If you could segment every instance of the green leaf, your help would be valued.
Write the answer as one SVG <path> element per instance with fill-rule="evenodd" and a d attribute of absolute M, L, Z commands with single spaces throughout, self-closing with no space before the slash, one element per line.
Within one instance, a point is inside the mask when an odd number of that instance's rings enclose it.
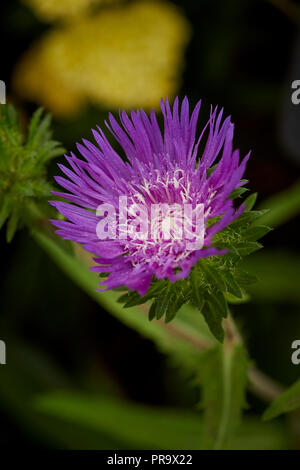
<path fill-rule="evenodd" d="M 283 413 L 287 413 L 295 410 L 300 408 L 300 379 L 290 387 L 281 394 L 278 398 L 274 400 L 271 404 L 266 410 L 263 415 L 263 419 L 266 420 L 272 419 L 282 414 Z"/>
<path fill-rule="evenodd" d="M 142 405 L 111 397 L 100 395 L 80 394 L 71 391 L 63 393 L 59 392 L 39 396 L 34 403 L 34 407 L 43 415 L 57 417 L 63 425 L 64 431 L 67 424 L 82 430 L 82 434 L 87 433 L 92 442 L 97 443 L 94 449 L 102 448 L 99 436 L 113 437 L 120 443 L 118 448 L 135 449 L 151 449 L 196 450 L 204 447 L 203 442 L 204 433 L 203 418 L 200 413 L 190 411 Z M 236 450 L 261 450 L 284 449 L 288 448 L 285 428 L 277 423 L 264 423 L 252 418 L 247 418 L 238 426 L 236 435 L 232 437 L 230 448 Z"/>
<path fill-rule="evenodd" d="M 43 108 L 39 107 L 34 113 L 31 119 L 28 130 L 27 144 L 31 145 L 33 144 L 37 129 L 40 122 L 43 111 Z"/>
<path fill-rule="evenodd" d="M 36 409 L 64 419 L 74 423 L 112 435 L 118 439 L 140 448 L 151 449 L 199 449 L 202 431 L 201 418 L 195 413 L 184 410 L 174 410 L 135 404 L 107 397 L 91 395 L 81 395 L 77 393 L 56 393 L 42 396 L 36 400 Z"/>
<path fill-rule="evenodd" d="M 243 287 L 248 287 L 249 285 L 257 283 L 258 278 L 257 277 L 257 276 L 253 274 L 239 268 L 236 273 L 235 276 L 238 283 Z M 243 267 L 246 263 L 247 268 L 249 266 L 247 265 L 248 260 L 247 258 L 247 263 L 243 262 Z"/>
<path fill-rule="evenodd" d="M 199 275 L 195 267 L 191 272 L 190 277 L 190 282 L 192 291 L 193 299 L 195 305 L 199 311 L 200 313 L 202 310 L 204 305 L 204 301 L 205 301 L 203 293 L 201 289 L 199 279 Z"/>
<path fill-rule="evenodd" d="M 170 303 L 171 297 L 170 295 L 171 291 L 171 285 L 169 282 L 169 284 L 163 292 L 158 298 L 156 301 L 156 308 L 155 315 L 158 320 L 163 317 L 166 313 Z"/>
<path fill-rule="evenodd" d="M 44 446 L 58 449 L 127 449 L 160 448 L 161 444 L 159 440 L 170 449 L 198 448 L 203 436 L 203 419 L 199 412 L 148 406 L 142 406 L 113 396 L 118 391 L 115 383 L 103 384 L 108 379 L 98 367 L 97 373 L 101 375 L 97 384 L 97 396 L 93 395 L 97 409 L 108 406 L 108 410 L 99 418 L 99 424 L 93 415 L 90 422 L 91 408 L 85 406 L 91 396 L 88 392 L 79 395 L 72 390 L 69 378 L 38 350 L 29 348 L 28 344 L 21 343 L 6 330 L 1 332 L 10 344 L 9 367 L 1 367 L 0 393 L 1 407 L 11 418 L 22 432 Z M 246 418 L 239 429 L 237 435 L 232 444 L 232 449 L 282 449 L 287 447 L 286 431 L 278 421 L 262 423 L 256 420 Z M 66 408 L 65 414 L 61 412 L 62 400 L 67 400 L 70 395 L 73 405 Z M 146 434 L 144 425 L 141 437 L 140 432 L 145 415 L 150 432 Z M 165 427 L 161 427 L 162 419 L 166 420 Z M 130 433 L 126 433 L 126 426 L 131 428 Z M 69 416 L 72 412 L 72 407 L 76 408 L 74 414 Z M 58 388 L 67 391 L 57 393 Z M 116 413 L 120 413 L 120 418 L 116 420 Z M 162 435 L 169 430 L 168 435 Z M 120 420 L 124 420 L 120 425 Z"/>
<path fill-rule="evenodd" d="M 281 225 L 287 222 L 291 219 L 299 214 L 300 210 L 300 182 L 298 182 L 286 190 L 274 195 L 269 198 L 265 199 L 261 205 L 263 207 L 268 207 L 269 211 L 262 216 L 261 223 L 274 227 Z"/>
<path fill-rule="evenodd" d="M 272 225 L 265 222 L 265 218 L 266 214 L 270 211 L 267 209 L 262 209 L 264 210 L 253 211 L 255 210 L 248 211 L 244 211 L 237 219 L 230 223 L 231 224 L 227 227 L 235 229 L 242 228 L 244 229 L 247 226 L 249 226 L 254 223 L 259 219 L 264 219 L 260 222 L 268 225 Z"/>
<path fill-rule="evenodd" d="M 246 353 L 242 345 L 232 345 L 219 346 L 205 353 L 201 358 L 200 377 L 202 388 L 202 405 L 204 409 L 204 438 L 202 444 L 203 449 L 227 449 L 231 447 L 233 437 L 239 424 L 242 410 L 245 405 L 245 392 L 247 381 L 247 366 L 248 362 Z"/>
<path fill-rule="evenodd" d="M 0 212 L 0 230 L 4 224 L 9 216 L 11 212 L 11 206 L 10 208 L 9 198 L 5 195 L 2 201 Z"/>
<path fill-rule="evenodd" d="M 167 323 L 173 320 L 180 309 L 184 304 L 185 302 L 185 297 L 179 293 L 173 292 L 173 293 L 170 300 L 169 306 L 166 313 L 165 319 L 166 323 Z"/>
<path fill-rule="evenodd" d="M 227 292 L 224 294 L 226 299 L 228 303 L 233 304 L 242 304 L 247 302 L 252 298 L 244 291 L 242 291 L 242 297 L 237 297 L 235 296 L 229 292 Z"/>
<path fill-rule="evenodd" d="M 209 327 L 211 332 L 214 336 L 219 342 L 223 343 L 225 334 L 222 325 L 223 316 L 218 309 L 214 303 L 210 300 L 210 301 L 206 302 L 203 307 L 202 309 L 202 313 Z"/>
<path fill-rule="evenodd" d="M 125 294 L 118 299 L 119 303 L 125 302 L 124 307 L 125 308 L 134 307 L 132 306 L 140 305 L 146 302 L 151 299 L 156 297 L 160 294 L 166 289 L 167 285 L 166 281 L 157 281 L 153 283 L 153 284 L 149 289 L 145 296 L 141 296 L 136 292 L 130 292 Z"/>
<path fill-rule="evenodd" d="M 248 189 L 242 186 L 240 186 L 232 191 L 228 198 L 229 199 L 236 199 L 240 197 L 246 192 L 248 191 Z"/>
<path fill-rule="evenodd" d="M 235 245 L 235 248 L 240 256 L 243 257 L 247 256 L 252 253 L 263 248 L 262 244 L 252 241 L 245 241 Z"/>
<path fill-rule="evenodd" d="M 231 272 L 227 269 L 225 270 L 220 271 L 220 273 L 223 278 L 226 285 L 226 291 L 238 298 L 242 300 L 243 294 L 240 287 Z"/>
<path fill-rule="evenodd" d="M 206 278 L 210 284 L 218 289 L 222 292 L 226 291 L 226 286 L 223 278 L 219 271 L 219 269 L 214 266 L 206 260 L 204 260 L 199 262 L 201 269 L 204 271 Z"/>
<path fill-rule="evenodd" d="M 148 317 L 149 321 L 152 321 L 155 317 L 157 308 L 157 304 L 156 301 L 153 301 L 149 310 Z"/>
<path fill-rule="evenodd" d="M 247 197 L 243 203 L 243 204 L 245 207 L 246 211 L 252 211 L 250 210 L 254 207 L 257 197 L 257 193 L 254 193 Z"/>
<path fill-rule="evenodd" d="M 222 320 L 227 314 L 227 304 L 224 296 L 221 290 L 217 290 L 216 286 L 225 290 L 226 288 L 225 284 L 217 269 L 202 261 L 199 265 L 201 269 L 194 268 L 190 276 L 190 281 L 192 296 L 192 301 L 197 308 L 203 315 L 212 333 L 218 341 L 223 342 L 224 338 L 224 331 L 222 327 Z M 203 276 L 206 283 L 206 287 L 203 287 Z"/>
<path fill-rule="evenodd" d="M 18 226 L 19 212 L 17 208 L 15 208 L 12 212 L 12 213 L 9 220 L 8 221 L 6 231 L 6 237 L 7 243 L 10 243 L 16 231 Z"/>
<path fill-rule="evenodd" d="M 244 232 L 243 235 L 247 240 L 251 241 L 255 241 L 263 237 L 272 230 L 270 227 L 263 225 L 257 225 L 252 227 L 251 227 Z"/>

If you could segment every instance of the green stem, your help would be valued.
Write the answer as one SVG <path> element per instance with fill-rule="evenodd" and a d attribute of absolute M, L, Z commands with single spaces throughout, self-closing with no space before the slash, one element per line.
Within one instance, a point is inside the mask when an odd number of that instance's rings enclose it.
<path fill-rule="evenodd" d="M 284 391 L 284 387 L 276 382 L 272 379 L 265 375 L 264 373 L 252 366 L 248 369 L 248 374 L 250 381 L 250 389 L 254 394 L 258 396 L 262 399 L 267 402 L 271 402 L 279 396 Z"/>
<path fill-rule="evenodd" d="M 231 388 L 232 354 L 232 348 L 227 348 L 225 343 L 224 350 L 222 356 L 223 365 L 222 369 L 223 377 L 223 393 L 222 398 L 223 402 L 222 411 L 217 437 L 215 443 L 214 449 L 219 450 L 224 448 L 224 443 L 226 440 L 226 436 L 228 425 L 230 419 L 231 393 Z"/>
<path fill-rule="evenodd" d="M 249 389 L 257 396 L 267 402 L 272 402 L 276 398 L 283 392 L 284 388 L 283 386 L 272 379 L 252 365 L 248 369 L 248 375 L 250 382 Z M 237 327 L 230 313 L 224 321 L 224 326 L 226 335 L 225 339 L 224 350 L 228 343 L 237 344 L 242 344 L 242 339 Z M 224 355 L 226 357 L 226 351 Z"/>

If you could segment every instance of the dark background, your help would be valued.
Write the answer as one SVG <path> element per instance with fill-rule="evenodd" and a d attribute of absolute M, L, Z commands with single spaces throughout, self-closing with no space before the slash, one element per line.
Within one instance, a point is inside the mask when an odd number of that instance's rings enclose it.
<path fill-rule="evenodd" d="M 45 387 L 51 383 L 52 364 L 61 371 L 62 378 L 55 376 L 54 384 L 67 383 L 80 390 L 119 390 L 122 395 L 132 400 L 149 404 L 190 407 L 198 397 L 197 389 L 186 385 L 178 372 L 152 344 L 108 314 L 72 283 L 34 242 L 25 231 L 18 233 L 9 246 L 5 241 L 5 233 L 1 231 L 0 335 L 7 343 L 7 368 L 15 368 L 10 374 L 20 379 L 18 392 L 14 382 L 3 384 L 0 371 L 0 445 L 24 447 L 52 447 L 53 443 L 47 441 L 28 425 L 28 417 L 20 418 L 20 409 L 25 406 L 29 391 Z M 292 74 L 300 60 L 296 47 L 300 34 L 298 24 L 266 0 L 220 0 L 179 0 L 174 2 L 182 8 L 193 28 L 193 35 L 186 51 L 186 62 L 180 96 L 187 94 L 193 104 L 201 97 L 207 106 L 211 103 L 223 105 L 236 124 L 235 143 L 244 155 L 251 147 L 252 155 L 246 173 L 251 189 L 259 192 L 259 201 L 290 187 L 299 177 L 300 153 L 300 135 L 291 136 L 299 142 L 299 152 L 284 133 L 284 123 L 288 119 L 300 124 L 300 107 L 296 110 L 290 105 L 291 81 L 300 77 Z M 285 299 L 281 301 L 275 300 L 252 299 L 247 305 L 234 307 L 234 312 L 244 329 L 251 356 L 262 369 L 273 377 L 288 385 L 299 376 L 299 367 L 293 366 L 290 360 L 290 345 L 293 340 L 300 337 L 300 310 L 298 301 Z M 1 60 L 0 78 L 6 82 L 9 96 L 26 116 L 35 109 L 36 104 L 19 101 L 10 87 L 12 72 L 17 60 L 29 46 L 48 26 L 39 22 L 30 10 L 17 1 L 1 2 L 0 27 Z M 97 122 L 101 123 L 108 110 L 90 107 L 79 117 L 64 123 L 54 120 L 55 136 L 70 150 L 82 136 L 89 137 L 90 128 Z M 298 220 L 294 218 L 268 235 L 264 241 L 265 250 L 287 250 L 297 256 L 299 243 Z M 252 414 L 259 414 L 264 407 L 260 401 L 249 397 Z M 42 380 L 43 386 L 36 383 L 35 374 Z M 49 169 L 50 174 L 55 174 L 55 163 Z M 49 364 L 49 370 L 45 371 L 44 360 Z M 280 263 L 273 268 L 280 271 Z"/>

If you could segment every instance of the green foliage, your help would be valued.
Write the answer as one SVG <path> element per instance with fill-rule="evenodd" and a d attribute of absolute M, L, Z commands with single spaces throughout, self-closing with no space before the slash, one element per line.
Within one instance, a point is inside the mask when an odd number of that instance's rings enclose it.
<path fill-rule="evenodd" d="M 10 414 L 19 429 L 43 445 L 65 449 L 141 449 L 145 448 L 198 449 L 201 445 L 203 437 L 203 418 L 199 412 L 142 405 L 133 403 L 116 396 L 117 391 L 111 386 L 108 391 L 103 389 L 103 376 L 99 382 L 97 394 L 86 391 L 79 393 L 73 390 L 70 378 L 37 349 L 32 349 L 5 331 L 5 335 L 11 344 L 9 363 L 1 369 L 0 393 L 1 409 Z M 237 436 L 232 442 L 232 449 L 274 449 L 287 447 L 284 427 L 277 422 L 261 424 L 256 420 L 246 418 L 243 424 L 239 427 Z M 56 392 L 62 387 L 66 392 Z M 101 370 L 97 369 L 97 375 L 101 374 Z"/>
<path fill-rule="evenodd" d="M 203 391 L 203 405 L 205 405 L 204 419 L 205 425 L 209 431 L 203 430 L 200 445 L 204 448 L 220 447 L 224 448 L 230 445 L 233 434 L 238 424 L 241 410 L 244 404 L 244 393 L 246 382 L 247 361 L 245 352 L 241 345 L 234 344 L 216 347 L 216 343 L 202 316 L 197 314 L 196 310 L 185 304 L 170 325 L 162 321 L 149 322 L 146 313 L 141 310 L 140 304 L 132 306 L 130 302 L 134 303 L 133 293 L 127 294 L 121 298 L 121 302 L 127 302 L 127 308 L 122 307 L 120 302 L 116 302 L 118 292 L 104 292 L 100 294 L 96 292 L 97 276 L 88 270 L 86 266 L 71 254 L 67 252 L 51 238 L 40 233 L 34 233 L 35 238 L 47 251 L 50 255 L 73 280 L 84 289 L 100 304 L 124 323 L 140 332 L 143 336 L 152 340 L 162 352 L 166 353 L 175 365 L 181 366 L 187 378 L 192 379 L 195 384 L 200 384 Z M 151 287 L 149 297 L 158 291 Z M 166 282 L 161 295 L 168 292 Z M 224 402 L 219 400 L 226 391 Z M 220 434 L 216 431 L 220 427 Z M 134 299 L 138 302 L 140 298 Z"/>
<path fill-rule="evenodd" d="M 300 408 L 300 379 L 290 387 L 281 394 L 278 398 L 274 400 L 264 413 L 263 418 L 267 420 L 274 418 L 283 413 L 287 413 L 296 410 Z"/>
<path fill-rule="evenodd" d="M 35 401 L 35 409 L 46 415 L 60 418 L 74 426 L 79 425 L 90 431 L 99 432 L 108 436 L 113 436 L 127 448 L 144 449 L 153 449 L 194 450 L 206 448 L 204 442 L 204 424 L 201 414 L 185 410 L 162 408 L 137 404 L 114 398 L 101 395 L 79 394 L 68 390 L 68 392 L 53 393 L 38 397 Z M 239 425 L 237 437 L 232 438 L 230 448 L 235 449 L 267 449 L 286 448 L 287 444 L 283 430 L 277 425 L 263 425 L 252 419 L 246 419 L 243 425 Z"/>
<path fill-rule="evenodd" d="M 201 422 L 195 413 L 184 410 L 174 410 L 134 404 L 129 402 L 125 403 L 115 398 L 111 399 L 107 397 L 88 395 L 82 395 L 70 393 L 55 394 L 39 398 L 36 402 L 37 409 L 89 427 L 113 435 L 129 444 L 133 442 L 138 448 L 155 449 L 198 449 L 201 436 Z"/>
<path fill-rule="evenodd" d="M 215 341 L 202 317 L 196 314 L 195 310 L 188 305 L 183 306 L 179 315 L 174 318 L 171 326 L 162 321 L 150 322 L 147 317 L 147 310 L 142 310 L 143 307 L 132 306 L 125 308 L 117 301 L 118 297 L 118 293 L 113 291 L 103 292 L 100 293 L 96 291 L 99 281 L 95 273 L 91 272 L 85 264 L 59 243 L 58 237 L 54 239 L 48 235 L 40 231 L 34 231 L 33 235 L 36 241 L 49 255 L 57 264 L 67 276 L 110 313 L 131 328 L 135 329 L 143 336 L 153 341 L 161 351 L 167 353 L 173 357 L 176 362 L 184 363 L 190 373 L 195 371 L 195 367 L 198 368 L 199 356 L 202 352 L 202 347 L 209 347 L 214 345 Z"/>
<path fill-rule="evenodd" d="M 42 116 L 42 109 L 38 109 L 34 114 L 29 124 L 27 138 L 23 134 L 20 127 L 16 110 L 12 105 L 2 105 L 0 111 L 0 229 L 7 221 L 6 236 L 8 243 L 12 239 L 16 230 L 21 226 L 30 222 L 32 217 L 36 217 L 40 206 L 46 201 L 50 194 L 51 186 L 46 180 L 45 165 L 53 158 L 62 154 L 64 150 L 56 141 L 52 140 L 52 132 L 50 128 L 51 119 L 49 115 Z"/>
<path fill-rule="evenodd" d="M 287 189 L 263 201 L 263 206 L 269 208 L 269 210 L 262 218 L 262 223 L 266 225 L 270 225 L 273 227 L 281 225 L 287 222 L 300 213 L 300 183 L 298 180 L 294 185 Z"/>
<path fill-rule="evenodd" d="M 199 376 L 202 389 L 202 402 L 201 404 L 204 409 L 204 434 L 202 445 L 204 449 L 223 449 L 230 448 L 232 439 L 239 424 L 242 409 L 245 405 L 245 393 L 247 378 L 247 372 L 248 362 L 246 353 L 242 345 L 230 344 L 225 344 L 225 347 L 218 346 L 208 351 L 202 356 L 199 371 Z"/>

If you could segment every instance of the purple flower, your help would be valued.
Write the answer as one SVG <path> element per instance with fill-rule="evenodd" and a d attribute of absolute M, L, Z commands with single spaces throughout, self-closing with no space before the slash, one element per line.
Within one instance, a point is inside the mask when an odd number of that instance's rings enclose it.
<path fill-rule="evenodd" d="M 167 278 L 172 282 L 187 277 L 194 264 L 201 258 L 223 254 L 225 250 L 218 250 L 212 243 L 213 236 L 240 215 L 244 206 L 235 209 L 233 200 L 229 198 L 232 191 L 243 184 L 242 179 L 249 153 L 239 164 L 239 151 L 232 148 L 234 126 L 228 117 L 222 121 L 223 110 L 211 109 L 209 119 L 199 136 L 196 136 L 200 102 L 195 107 L 190 118 L 188 98 L 183 99 L 180 111 L 177 97 L 171 111 L 168 100 L 161 103 L 165 131 L 160 131 L 154 111 L 148 117 L 144 111 L 131 112 L 130 118 L 124 111 L 120 113 L 120 125 L 111 114 L 105 124 L 124 152 L 123 160 L 113 148 L 100 128 L 92 132 L 98 147 L 83 138 L 83 145 L 77 143 L 77 148 L 85 160 L 78 159 L 73 153 L 66 157 L 71 169 L 58 165 L 67 178 L 59 176 L 55 179 L 68 193 L 54 192 L 70 202 L 51 202 L 69 221 L 52 221 L 61 237 L 83 244 L 84 249 L 96 254 L 94 272 L 109 273 L 105 283 L 106 289 L 124 286 L 143 295 L 147 292 L 153 276 L 159 279 Z M 185 237 L 176 237 L 176 222 L 172 227 L 171 236 L 168 240 L 162 236 L 162 226 L 145 237 L 127 238 L 113 237 L 101 240 L 97 234 L 97 226 L 100 219 L 96 212 L 99 205 L 108 204 L 114 208 L 116 215 L 120 216 L 119 206 L 120 198 L 126 196 L 130 207 L 141 203 L 150 213 L 152 205 L 190 204 L 193 212 L 201 205 L 205 230 L 202 247 L 188 248 L 189 240 Z M 128 225 L 134 220 L 134 214 L 129 211 Z M 154 220 L 154 225 L 164 220 L 162 214 L 159 220 Z M 123 230 L 118 227 L 118 235 Z M 204 150 L 199 151 L 200 144 Z"/>

